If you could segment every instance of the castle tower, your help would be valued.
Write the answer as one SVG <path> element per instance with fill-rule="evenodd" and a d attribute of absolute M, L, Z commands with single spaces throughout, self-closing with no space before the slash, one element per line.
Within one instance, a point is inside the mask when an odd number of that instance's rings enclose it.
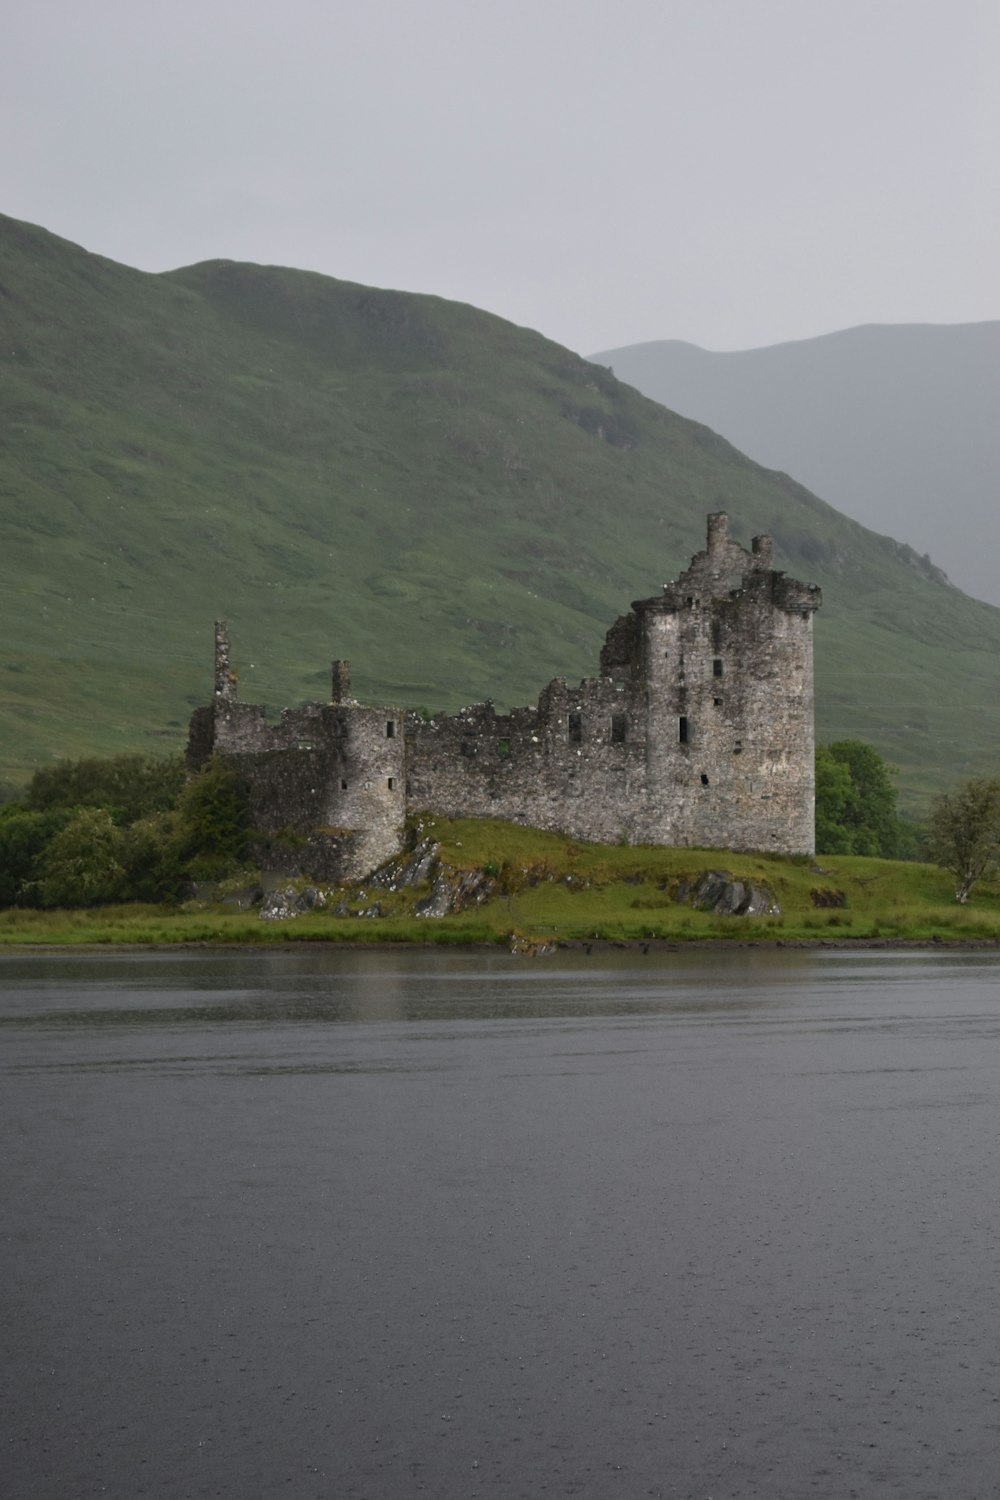
<path fill-rule="evenodd" d="M 772 568 L 770 537 L 755 537 L 751 553 L 729 540 L 725 513 L 709 516 L 707 546 L 660 597 L 634 603 L 641 642 L 642 671 L 647 692 L 647 837 L 666 844 L 802 852 L 814 850 L 814 763 L 813 616 L 822 599 L 818 588 L 791 580 Z"/>

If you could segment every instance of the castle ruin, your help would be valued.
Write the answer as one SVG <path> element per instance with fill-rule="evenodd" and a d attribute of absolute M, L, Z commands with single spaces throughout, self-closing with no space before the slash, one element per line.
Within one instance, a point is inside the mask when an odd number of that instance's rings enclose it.
<path fill-rule="evenodd" d="M 225 625 L 216 625 L 214 701 L 192 717 L 187 761 L 193 770 L 215 753 L 247 780 L 254 826 L 263 835 L 298 842 L 297 868 L 321 879 L 359 878 L 402 849 L 407 814 L 424 811 L 445 815 L 502 818 L 588 840 L 790 853 L 814 852 L 814 712 L 812 626 L 821 591 L 773 569 L 770 537 L 754 537 L 750 553 L 729 539 L 727 516 L 721 512 L 708 517 L 707 547 L 658 596 L 636 602 L 607 632 L 598 674 L 573 687 L 557 677 L 542 690 L 536 705 L 498 714 L 490 701 L 427 720 L 399 707 L 362 705 L 351 698 L 349 663 L 333 662 L 331 701 L 287 710 L 271 725 L 263 707 L 238 701 Z"/>

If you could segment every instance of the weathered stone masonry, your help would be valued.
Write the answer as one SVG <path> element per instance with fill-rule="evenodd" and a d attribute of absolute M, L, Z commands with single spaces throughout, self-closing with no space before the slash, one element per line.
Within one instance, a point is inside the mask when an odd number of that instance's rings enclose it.
<path fill-rule="evenodd" d="M 454 816 L 497 816 L 586 839 L 798 853 L 814 849 L 814 763 L 812 619 L 822 600 L 818 587 L 794 581 L 772 567 L 770 538 L 754 538 L 751 553 L 728 539 L 726 515 L 709 516 L 707 546 L 659 596 L 636 603 L 608 632 L 597 675 L 572 688 L 557 677 L 541 692 L 537 705 L 499 715 L 489 701 L 431 721 L 394 707 L 365 707 L 350 699 L 349 664 L 334 661 L 331 702 L 286 711 L 277 725 L 269 725 L 263 708 L 238 702 L 225 626 L 216 626 L 215 701 L 193 715 L 188 760 L 194 768 L 214 752 L 223 756 L 249 781 L 255 825 L 265 834 L 291 833 L 310 840 L 302 867 L 326 876 L 359 877 L 401 849 L 406 813 L 424 810 Z"/>

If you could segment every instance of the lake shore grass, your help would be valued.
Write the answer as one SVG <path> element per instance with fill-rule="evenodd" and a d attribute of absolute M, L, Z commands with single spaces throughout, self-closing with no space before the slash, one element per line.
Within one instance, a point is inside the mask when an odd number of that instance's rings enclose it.
<path fill-rule="evenodd" d="M 416 915 L 415 906 L 428 887 L 367 890 L 362 882 L 319 908 L 287 920 L 262 920 L 256 911 L 237 911 L 217 901 L 186 902 L 182 908 L 133 904 L 72 911 L 21 909 L 0 910 L 0 947 L 235 945 L 267 946 L 306 943 L 514 946 L 527 953 L 552 945 L 619 944 L 763 944 L 860 946 L 910 944 L 984 945 L 1000 941 L 1000 882 L 980 882 L 966 906 L 956 903 L 952 878 L 934 865 L 843 856 L 791 857 L 647 846 L 602 846 L 501 822 L 424 818 L 420 833 L 437 843 L 442 864 L 452 871 L 486 871 L 498 887 L 490 900 L 442 918 Z M 769 886 L 781 914 L 754 917 L 724 916 L 694 909 L 681 898 L 684 886 L 710 870 Z M 349 907 L 349 915 L 334 914 L 337 905 Z M 380 915 L 360 915 L 376 906 Z"/>

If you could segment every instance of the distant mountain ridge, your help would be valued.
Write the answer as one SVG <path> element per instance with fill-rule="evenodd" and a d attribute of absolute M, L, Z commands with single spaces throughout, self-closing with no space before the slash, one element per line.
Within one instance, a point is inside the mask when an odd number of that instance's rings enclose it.
<path fill-rule="evenodd" d="M 713 352 L 677 340 L 654 341 L 605 351 L 591 357 L 653 399 L 720 432 L 756 461 L 789 473 L 847 515 L 878 531 L 889 533 L 931 557 L 964 592 L 1000 605 L 1000 424 L 996 416 L 1000 391 L 1000 321 L 955 325 L 865 325 L 815 338 L 738 352 Z"/>
<path fill-rule="evenodd" d="M 365 287 L 295 270 L 216 261 L 157 276 L 127 269 L 35 227 L 0 217 L 0 387 L 5 445 L 0 457 L 0 778 L 16 783 L 57 757 L 182 747 L 190 710 L 211 695 L 212 620 L 228 618 L 241 697 L 279 707 L 328 693 L 330 658 L 350 657 L 357 694 L 368 701 L 451 708 L 479 699 L 528 704 L 551 677 L 594 674 L 604 633 L 634 599 L 650 596 L 703 545 L 706 512 L 728 510 L 736 540 L 772 534 L 777 566 L 824 589 L 815 640 L 819 736 L 870 738 L 901 770 L 901 792 L 912 805 L 963 773 L 996 770 L 1000 611 L 966 598 L 909 547 L 848 520 L 790 478 L 762 469 L 709 429 L 664 409 L 605 371 L 537 334 L 456 302 Z"/>

